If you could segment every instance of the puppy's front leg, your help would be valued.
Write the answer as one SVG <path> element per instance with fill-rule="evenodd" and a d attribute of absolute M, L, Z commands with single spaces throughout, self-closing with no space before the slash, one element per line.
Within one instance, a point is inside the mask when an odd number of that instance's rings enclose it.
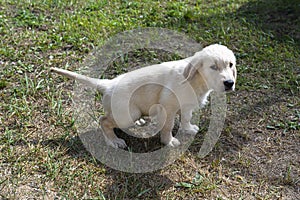
<path fill-rule="evenodd" d="M 108 143 L 106 144 L 115 148 L 126 148 L 127 146 L 124 140 L 120 138 L 118 138 L 115 134 L 113 129 L 117 127 L 116 123 L 114 121 L 111 117 L 107 116 L 104 116 L 100 118 L 101 128 L 102 128 L 106 143 Z"/>
<path fill-rule="evenodd" d="M 171 113 L 173 114 L 168 114 L 164 125 L 161 131 L 161 142 L 166 145 L 171 147 L 175 147 L 180 145 L 180 144 L 179 140 L 172 136 L 172 130 L 174 126 L 174 121 L 176 113 Z"/>
<path fill-rule="evenodd" d="M 199 127 L 196 125 L 191 124 L 190 122 L 192 118 L 192 109 L 182 109 L 181 118 L 181 129 L 185 131 L 189 134 L 195 134 L 199 131 Z"/>

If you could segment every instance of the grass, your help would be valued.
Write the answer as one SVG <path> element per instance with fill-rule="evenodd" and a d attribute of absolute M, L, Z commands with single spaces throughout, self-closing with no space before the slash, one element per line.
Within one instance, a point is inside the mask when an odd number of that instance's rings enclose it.
<path fill-rule="evenodd" d="M 300 133 L 300 62 L 299 17 L 300 7 L 295 0 L 274 0 L 268 1 L 256 0 L 166 1 L 54 1 L 50 0 L 24 1 L 2 0 L 0 4 L 0 131 L 0 195 L 2 199 L 167 199 L 298 199 L 300 192 L 300 162 L 299 157 Z M 75 117 L 72 111 L 72 80 L 48 74 L 49 67 L 67 68 L 77 70 L 83 60 L 94 47 L 99 46 L 117 33 L 140 27 L 161 27 L 182 32 L 204 45 L 215 43 L 225 44 L 235 52 L 238 60 L 238 80 L 237 91 L 228 97 L 228 110 L 225 127 L 218 143 L 210 155 L 201 160 L 196 156 L 208 123 L 208 117 L 204 115 L 198 123 L 202 126 L 201 131 L 188 151 L 173 164 L 159 171 L 143 174 L 130 174 L 114 170 L 100 163 L 85 150 L 77 134 L 74 124 Z M 133 52 L 128 54 L 126 59 L 114 63 L 107 73 L 112 76 L 125 71 L 127 66 L 154 61 L 164 61 L 173 57 L 152 52 Z"/>

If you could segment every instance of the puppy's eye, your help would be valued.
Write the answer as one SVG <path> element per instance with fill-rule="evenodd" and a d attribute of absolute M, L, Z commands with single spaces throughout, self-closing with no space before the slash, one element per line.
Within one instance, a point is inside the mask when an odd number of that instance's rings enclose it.
<path fill-rule="evenodd" d="M 230 69 L 231 68 L 233 67 L 233 63 L 230 62 L 229 65 Z"/>
<path fill-rule="evenodd" d="M 213 65 L 209 67 L 214 70 L 218 70 L 218 67 L 216 65 Z"/>

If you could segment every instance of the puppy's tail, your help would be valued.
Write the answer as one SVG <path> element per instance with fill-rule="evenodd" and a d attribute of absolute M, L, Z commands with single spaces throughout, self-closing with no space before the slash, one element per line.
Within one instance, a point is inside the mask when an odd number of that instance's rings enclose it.
<path fill-rule="evenodd" d="M 72 79 L 74 79 L 86 85 L 96 89 L 100 91 L 102 94 L 107 88 L 107 82 L 110 80 L 106 79 L 99 79 L 88 77 L 84 75 L 79 74 L 77 73 L 62 69 L 52 67 L 54 68 L 50 68 L 50 71 L 53 72 L 54 72 Z"/>

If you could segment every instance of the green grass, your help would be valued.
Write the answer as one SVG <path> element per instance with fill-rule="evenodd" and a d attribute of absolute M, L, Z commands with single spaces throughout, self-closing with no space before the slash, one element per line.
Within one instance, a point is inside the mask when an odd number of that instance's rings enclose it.
<path fill-rule="evenodd" d="M 299 3 L 294 0 L 249 1 L 245 0 L 175 1 L 61 1 L 52 0 L 22 1 L 2 0 L 0 4 L 0 171 L 0 198 L 5 199 L 26 199 L 30 198 L 43 199 L 144 199 L 189 199 L 193 198 L 220 199 L 275 199 L 279 198 L 296 199 L 299 195 L 299 187 L 300 103 L 300 72 Z M 190 149 L 173 164 L 159 171 L 145 174 L 130 174 L 116 171 L 100 163 L 85 150 L 77 135 L 72 107 L 72 80 L 49 74 L 48 69 L 53 66 L 74 70 L 78 69 L 83 60 L 94 47 L 100 46 L 117 33 L 141 27 L 160 27 L 182 32 L 204 45 L 219 43 L 226 45 L 235 52 L 238 62 L 238 78 L 237 91 L 228 97 L 228 111 L 224 132 L 218 143 L 209 156 L 201 160 L 196 156 L 208 123 L 209 117 L 204 115 L 199 124 L 204 126 Z M 163 54 L 151 50 L 132 52 L 112 65 L 106 76 L 112 76 L 126 71 L 126 66 L 170 60 L 177 56 Z"/>

